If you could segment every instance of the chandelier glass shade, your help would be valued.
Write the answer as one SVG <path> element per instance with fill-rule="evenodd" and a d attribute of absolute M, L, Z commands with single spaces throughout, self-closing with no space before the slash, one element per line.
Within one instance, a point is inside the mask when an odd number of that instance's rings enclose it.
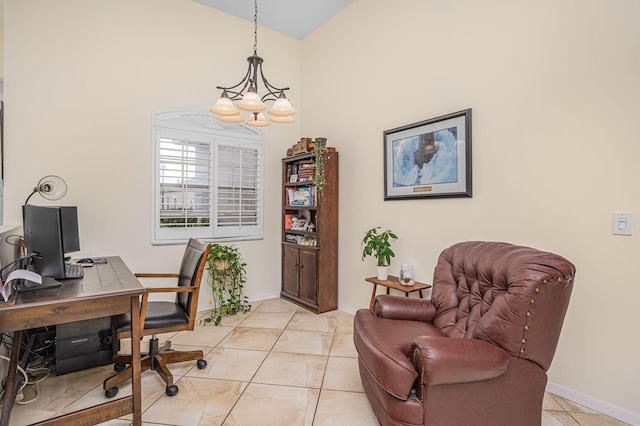
<path fill-rule="evenodd" d="M 229 87 L 217 86 L 217 89 L 222 90 L 221 96 L 209 111 L 218 116 L 219 121 L 235 123 L 240 123 L 244 121 L 246 125 L 257 127 L 264 127 L 270 125 L 269 121 L 284 124 L 294 122 L 293 116 L 297 113 L 285 95 L 285 91 L 289 90 L 289 87 L 278 88 L 269 83 L 263 73 L 262 67 L 263 59 L 257 55 L 257 0 L 255 0 L 254 29 L 254 50 L 253 55 L 246 58 L 249 64 L 246 74 L 238 84 Z M 268 122 L 263 113 L 267 108 L 266 101 L 274 101 L 273 107 L 266 112 L 271 116 Z M 259 82 L 267 92 L 262 97 L 258 93 Z M 240 111 L 249 112 L 249 118 L 245 121 Z M 236 105 L 233 101 L 239 101 Z"/>

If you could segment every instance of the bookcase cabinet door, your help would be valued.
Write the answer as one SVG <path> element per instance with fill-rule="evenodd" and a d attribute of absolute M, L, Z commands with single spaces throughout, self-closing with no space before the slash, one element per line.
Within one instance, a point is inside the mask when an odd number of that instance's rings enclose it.
<path fill-rule="evenodd" d="M 301 249 L 299 253 L 299 297 L 308 301 L 316 305 L 318 304 L 317 279 L 317 274 L 316 261 L 317 257 L 315 251 Z"/>
<path fill-rule="evenodd" d="M 298 296 L 298 254 L 299 250 L 295 248 L 287 246 L 284 246 L 283 251 L 283 286 L 282 290 L 294 296 Z"/>

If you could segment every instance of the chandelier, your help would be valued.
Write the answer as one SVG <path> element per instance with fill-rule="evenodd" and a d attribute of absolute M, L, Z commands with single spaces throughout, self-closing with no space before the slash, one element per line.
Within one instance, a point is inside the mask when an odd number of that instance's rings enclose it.
<path fill-rule="evenodd" d="M 268 112 L 270 116 L 269 121 L 276 123 L 291 123 L 295 121 L 293 117 L 296 113 L 284 93 L 290 87 L 278 88 L 270 84 L 264 76 L 262 68 L 263 58 L 257 55 L 257 15 L 258 11 L 257 0 L 255 0 L 254 27 L 254 48 L 253 55 L 246 58 L 249 64 L 247 72 L 239 83 L 230 87 L 217 86 L 218 89 L 223 91 L 221 96 L 209 111 L 218 116 L 218 120 L 225 122 L 236 123 L 245 122 L 246 125 L 257 127 L 264 127 L 270 124 L 263 113 L 267 108 L 264 101 L 275 101 L 272 107 Z M 261 81 L 267 93 L 261 97 L 257 94 L 259 81 Z M 240 110 L 251 113 L 246 121 L 240 114 Z M 233 101 L 241 100 L 235 106 Z"/>

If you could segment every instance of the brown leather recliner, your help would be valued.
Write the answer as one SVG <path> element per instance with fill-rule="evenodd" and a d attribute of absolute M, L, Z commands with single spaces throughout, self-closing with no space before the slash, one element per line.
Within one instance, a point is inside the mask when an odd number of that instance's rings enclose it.
<path fill-rule="evenodd" d="M 363 309 L 357 312 L 354 319 L 354 340 L 358 355 L 360 374 L 366 394 L 381 425 L 492 425 L 541 425 L 542 404 L 547 378 L 546 373 L 553 358 L 573 286 L 575 267 L 567 260 L 557 255 L 530 248 L 492 242 L 463 242 L 442 251 L 435 269 L 431 300 L 383 295 L 377 296 L 373 310 Z"/>

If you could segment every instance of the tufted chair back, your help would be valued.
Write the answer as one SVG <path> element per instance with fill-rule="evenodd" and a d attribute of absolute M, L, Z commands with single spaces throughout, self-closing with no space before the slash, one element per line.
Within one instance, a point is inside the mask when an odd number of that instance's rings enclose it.
<path fill-rule="evenodd" d="M 547 372 L 553 357 L 572 290 L 575 267 L 563 257 L 531 248 L 496 242 L 465 242 L 454 245 L 442 252 L 435 268 L 431 301 L 437 310 L 432 324 L 449 337 L 479 339 L 495 344 L 513 356 L 531 360 Z"/>

